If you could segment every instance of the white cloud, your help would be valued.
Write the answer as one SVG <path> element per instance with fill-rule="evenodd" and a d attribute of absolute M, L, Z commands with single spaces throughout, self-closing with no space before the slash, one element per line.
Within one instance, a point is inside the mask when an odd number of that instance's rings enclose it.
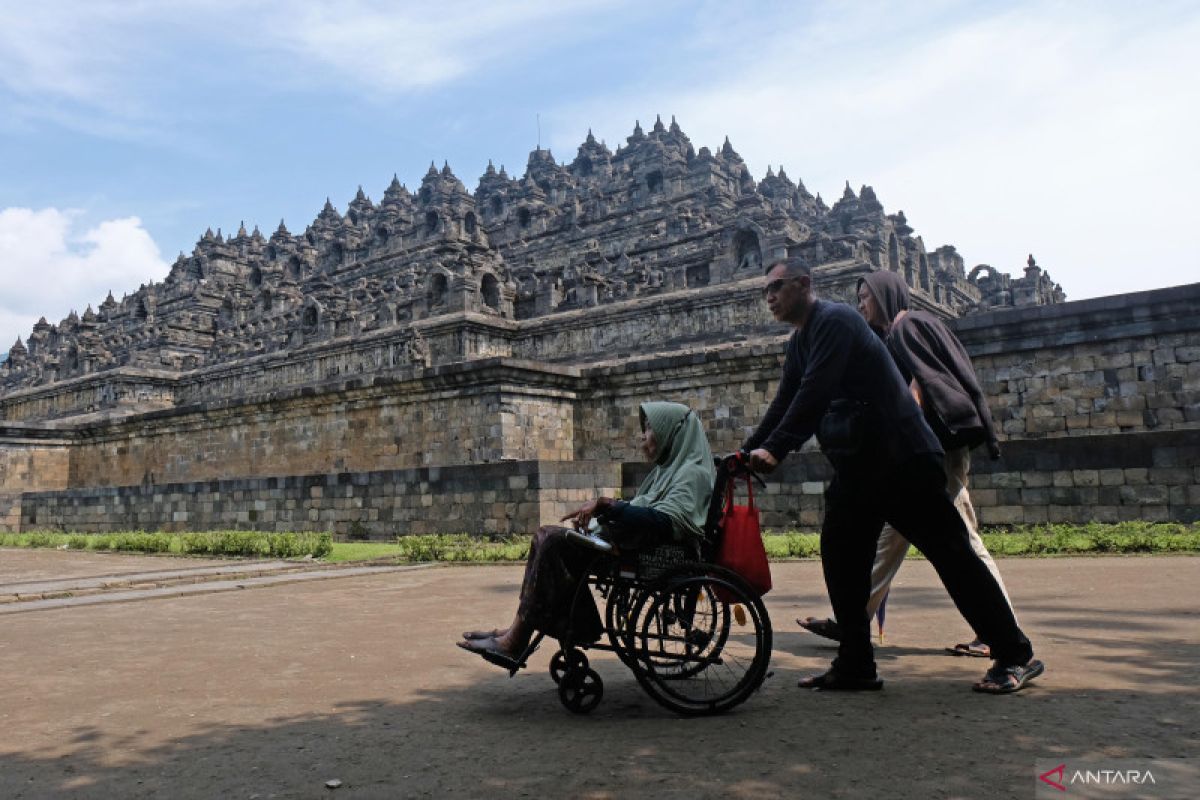
<path fill-rule="evenodd" d="M 579 23 L 579 16 L 602 7 L 611 15 L 613 3 L 596 0 L 524 0 L 504 3 L 452 2 L 374 2 L 360 1 L 334 6 L 320 2 L 290 4 L 274 25 L 264 29 L 266 45 L 280 47 L 336 72 L 352 90 L 392 92 L 428 88 L 459 79 L 504 57 L 543 47 Z"/>
<path fill-rule="evenodd" d="M 1030 250 L 1074 299 L 1195 281 L 1197 272 L 1188 230 L 1177 221 L 1200 180 L 1200 153 L 1190 140 L 1200 125 L 1200 13 L 1185 6 L 1091 6 L 1085 15 L 1076 6 L 1029 3 L 946 25 L 936 14 L 912 10 L 906 31 L 882 24 L 891 5 L 824 4 L 809 18 L 773 21 L 774 33 L 759 43 L 762 58 L 717 83 L 699 87 L 664 85 L 650 91 L 585 99 L 554 113 L 555 130 L 573 133 L 552 144 L 560 158 L 569 158 L 587 126 L 619 142 L 628 132 L 633 114 L 674 113 L 698 146 L 717 147 L 726 133 L 757 175 L 780 163 L 831 202 L 840 196 L 843 181 L 872 184 L 890 212 L 902 207 L 928 247 L 954 242 L 970 264 L 987 261 L 1003 271 L 1018 272 Z"/>
<path fill-rule="evenodd" d="M 149 281 L 163 279 L 170 269 L 138 217 L 107 220 L 79 232 L 79 213 L 54 209 L 7 208 L 0 211 L 0 318 L 0 347 L 7 349 L 17 337 L 27 338 L 35 322 L 42 316 L 55 325 L 73 309 L 81 313 L 90 304 L 95 308 L 111 289 L 120 298 L 122 293 Z"/>
<path fill-rule="evenodd" d="M 0 87 L 30 103 L 13 103 L 9 113 L 88 125 L 73 107 L 97 108 L 123 119 L 148 119 L 155 114 L 155 101 L 145 88 L 161 77 L 180 74 L 180 59 L 194 59 L 219 51 L 221 62 L 190 64 L 213 75 L 229 67 L 230 53 L 237 53 L 237 82 L 283 82 L 309 88 L 325 80 L 349 92 L 369 97 L 430 88 L 462 79 L 501 59 L 533 53 L 555 43 L 591 34 L 590 20 L 600 15 L 615 22 L 616 7 L 630 0 L 513 0 L 498 3 L 452 0 L 438 3 L 355 0 L 333 4 L 318 0 L 175 0 L 170 4 L 142 0 L 65 0 L 40 4 L 0 3 Z M 53 101 L 69 103 L 65 109 Z"/>

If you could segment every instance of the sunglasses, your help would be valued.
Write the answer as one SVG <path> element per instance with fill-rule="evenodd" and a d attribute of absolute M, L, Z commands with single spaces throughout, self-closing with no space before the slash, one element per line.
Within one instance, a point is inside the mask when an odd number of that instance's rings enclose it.
<path fill-rule="evenodd" d="M 791 277 L 787 278 L 782 278 L 769 282 L 763 289 L 763 296 L 773 295 L 778 293 L 786 283 L 796 280 L 796 277 Z"/>

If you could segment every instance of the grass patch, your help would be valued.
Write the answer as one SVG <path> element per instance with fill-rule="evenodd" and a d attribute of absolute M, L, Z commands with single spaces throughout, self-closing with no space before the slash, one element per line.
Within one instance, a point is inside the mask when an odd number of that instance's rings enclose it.
<path fill-rule="evenodd" d="M 992 555 L 1019 555 L 1026 556 L 1071 554 L 1164 553 L 1200 552 L 1200 524 L 1125 522 L 1113 524 L 1090 523 L 1085 525 L 1072 525 L 1060 524 L 1017 527 L 1004 532 L 985 530 L 981 536 Z"/>
<path fill-rule="evenodd" d="M 989 550 L 994 556 L 1026 556 L 1143 553 L 1200 553 L 1200 525 L 1130 522 L 1117 524 L 1055 525 L 1024 527 L 1008 530 L 985 530 L 982 535 Z M 399 562 L 444 562 L 467 563 L 520 562 L 527 558 L 530 536 L 519 536 L 491 539 L 463 534 L 401 536 L 395 543 L 369 542 L 335 542 L 327 560 L 336 562 L 387 559 Z M 818 558 L 820 554 L 819 534 L 795 531 L 763 535 L 765 547 L 770 560 Z M 909 556 L 922 557 L 913 547 Z"/>
<path fill-rule="evenodd" d="M 326 560 L 332 562 L 390 559 L 399 562 L 414 563 L 433 562 L 473 563 L 522 562 L 528 557 L 531 536 L 517 535 L 491 538 L 465 534 L 403 535 L 392 542 L 335 542 Z"/>
<path fill-rule="evenodd" d="M 288 558 L 311 556 L 319 558 L 328 555 L 332 548 L 332 536 L 327 533 L 276 533 L 245 531 L 220 531 L 176 534 L 170 533 L 137 531 L 99 534 L 37 532 L 0 534 L 0 546 L 60 549 L 189 555 Z"/>
<path fill-rule="evenodd" d="M 104 534 L 53 533 L 49 532 L 0 533 L 0 546 L 194 555 L 275 558 L 316 557 L 331 562 L 386 560 L 398 562 L 499 563 L 522 562 L 528 557 L 530 535 L 487 537 L 464 534 L 447 534 L 400 536 L 393 542 L 333 542 L 329 533 L 273 533 L 242 531 L 218 531 L 195 533 L 127 532 Z M 982 536 L 989 550 L 995 557 L 1152 553 L 1200 553 L 1200 524 L 1128 522 L 1108 524 L 1023 526 L 1011 529 L 984 529 Z M 764 535 L 764 543 L 770 560 L 807 559 L 820 557 L 819 533 L 793 531 Z M 913 547 L 909 557 L 922 557 Z"/>
<path fill-rule="evenodd" d="M 333 542 L 330 553 L 324 557 L 325 562 L 334 563 L 373 560 L 396 559 L 401 555 L 401 546 L 394 542 Z"/>

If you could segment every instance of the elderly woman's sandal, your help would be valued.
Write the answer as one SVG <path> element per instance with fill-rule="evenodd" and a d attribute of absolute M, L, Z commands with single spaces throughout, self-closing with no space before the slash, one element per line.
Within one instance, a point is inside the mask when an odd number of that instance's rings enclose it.
<path fill-rule="evenodd" d="M 486 631 L 467 631 L 462 634 L 462 638 L 467 641 L 480 640 L 491 638 L 499 638 L 506 634 L 509 629 L 497 629 L 499 628 Z"/>
<path fill-rule="evenodd" d="M 481 656 L 484 660 L 508 670 L 511 674 L 516 672 L 523 664 L 503 649 L 495 638 L 488 638 L 464 641 L 456 643 L 460 648 Z"/>

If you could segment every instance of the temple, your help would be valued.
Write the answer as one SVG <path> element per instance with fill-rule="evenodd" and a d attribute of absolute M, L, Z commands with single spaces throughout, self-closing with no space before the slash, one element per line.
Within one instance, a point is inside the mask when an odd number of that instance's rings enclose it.
<path fill-rule="evenodd" d="M 55 326 L 41 319 L 26 340 L 17 340 L 0 369 L 0 389 L 11 392 L 129 366 L 179 376 L 264 355 L 291 354 L 330 342 L 390 332 L 395 343 L 389 363 L 446 363 L 486 353 L 452 345 L 417 322 L 468 312 L 485 319 L 519 322 L 635 299 L 737 282 L 761 274 L 764 260 L 792 252 L 820 269 L 830 290 L 843 293 L 858 275 L 873 268 L 902 272 L 920 304 L 950 317 L 974 310 L 1062 302 L 1062 291 L 1030 261 L 1037 274 L 1015 280 L 982 264 L 966 275 L 962 258 L 950 244 L 929 252 L 901 211 L 888 215 L 869 185 L 855 193 L 849 185 L 831 208 L 779 168 L 756 182 L 728 139 L 715 151 L 695 147 L 673 119 L 668 127 L 658 119 L 647 134 L 639 124 L 615 153 L 589 133 L 570 163 L 558 163 L 549 150 L 534 150 L 520 179 L 490 165 L 471 194 L 448 165 L 430 168 L 414 194 L 394 177 L 377 205 L 360 190 L 342 213 L 329 200 L 302 233 L 292 234 L 282 221 L 269 237 L 243 226 L 230 238 L 208 229 L 188 256 L 180 254 L 166 279 L 70 315 Z M 600 355 L 567 348 L 549 360 L 574 360 Z M 508 348 L 491 340 L 484 345 L 499 354 Z"/>
<path fill-rule="evenodd" d="M 1019 277 L 982 265 L 969 269 L 951 244 L 928 250 L 901 210 L 888 214 L 871 186 L 845 190 L 831 207 L 778 166 L 756 181 L 730 142 L 696 150 L 676 121 L 640 126 L 614 151 L 589 133 L 568 164 L 536 148 L 519 179 L 490 164 L 471 193 L 447 165 L 432 165 L 413 193 L 394 176 L 376 204 L 361 189 L 342 212 L 328 201 L 305 230 L 206 232 L 165 278 L 53 324 L 43 319 L 12 346 L 0 369 L 0 530 L 329 530 L 341 535 L 380 538 L 424 532 L 528 532 L 598 492 L 615 493 L 637 486 L 636 409 L 646 399 L 680 400 L 697 411 L 717 452 L 736 449 L 771 401 L 788 330 L 770 318 L 761 298 L 763 267 L 786 255 L 812 265 L 819 295 L 852 303 L 858 278 L 874 270 L 895 270 L 912 286 L 913 303 L 948 318 L 971 353 L 1003 437 L 1004 460 L 976 463 L 973 495 L 983 524 L 1197 519 L 1200 508 L 1200 328 L 1194 315 L 1200 284 L 1072 303 L 1031 255 Z M 819 521 L 828 466 L 807 450 L 788 460 L 761 501 L 768 527 L 813 526 Z"/>

